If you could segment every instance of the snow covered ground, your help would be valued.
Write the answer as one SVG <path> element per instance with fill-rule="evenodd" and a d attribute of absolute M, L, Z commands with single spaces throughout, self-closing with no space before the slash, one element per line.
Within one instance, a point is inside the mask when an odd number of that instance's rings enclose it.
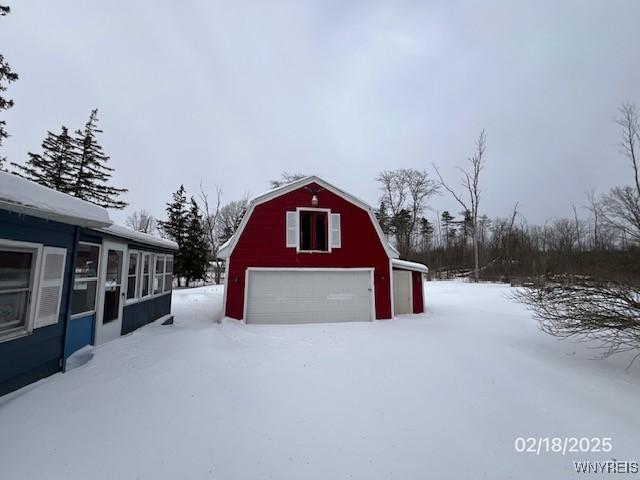
<path fill-rule="evenodd" d="M 542 333 L 523 307 L 506 299 L 507 286 L 436 282 L 426 284 L 427 314 L 371 323 L 283 326 L 247 326 L 226 319 L 220 326 L 214 322 L 221 310 L 222 292 L 217 286 L 174 291 L 174 326 L 150 325 L 127 336 L 92 350 L 94 356 L 88 363 L 0 399 L 0 479 L 290 479 L 507 479 L 574 478 L 573 460 L 640 460 L 640 365 L 628 374 L 623 370 L 628 358 L 593 361 L 588 346 L 559 341 Z M 514 452 L 515 438 L 526 437 L 612 437 L 613 452 L 609 454 L 536 454 Z"/>

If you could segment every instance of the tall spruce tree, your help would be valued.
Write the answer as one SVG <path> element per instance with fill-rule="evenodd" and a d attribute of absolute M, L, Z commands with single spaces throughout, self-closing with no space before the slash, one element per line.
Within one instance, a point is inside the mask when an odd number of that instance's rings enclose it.
<path fill-rule="evenodd" d="M 208 247 L 206 233 L 203 223 L 203 219 L 196 201 L 191 196 L 186 236 L 182 255 L 184 268 L 188 287 L 191 280 L 205 279 L 206 275 L 208 258 Z"/>
<path fill-rule="evenodd" d="M 167 221 L 158 221 L 158 225 L 161 231 L 164 235 L 178 244 L 179 251 L 174 260 L 174 273 L 180 283 L 180 278 L 185 276 L 183 256 L 187 231 L 189 211 L 188 211 L 186 194 L 183 184 L 179 189 L 172 194 L 172 201 L 166 204 Z"/>
<path fill-rule="evenodd" d="M 43 154 L 28 153 L 29 158 L 24 166 L 12 162 L 12 166 L 16 167 L 15 174 L 50 188 L 67 193 L 72 191 L 74 179 L 73 172 L 77 154 L 73 140 L 69 135 L 67 127 L 62 126 L 61 133 L 56 135 L 49 130 L 45 139 L 42 144 Z"/>
<path fill-rule="evenodd" d="M 70 193 L 75 196 L 107 208 L 122 209 L 128 205 L 125 201 L 119 200 L 119 196 L 129 190 L 122 188 L 117 188 L 107 185 L 114 169 L 107 166 L 109 158 L 103 151 L 102 147 L 97 140 L 97 134 L 103 132 L 98 127 L 98 109 L 93 109 L 90 117 L 83 130 L 77 130 L 73 140 L 77 151 L 74 168 L 74 175 L 75 179 Z"/>
<path fill-rule="evenodd" d="M 5 98 L 3 94 L 6 91 L 9 84 L 18 80 L 18 74 L 13 71 L 3 55 L 0 53 L 0 112 L 11 108 L 14 104 L 13 100 Z M 3 142 L 9 135 L 5 128 L 6 122 L 0 119 L 0 146 L 2 146 Z M 0 5 L 0 16 L 4 16 L 10 13 L 10 7 L 6 6 Z M 3 167 L 5 159 L 1 154 L 0 156 L 0 170 L 3 170 Z"/>
<path fill-rule="evenodd" d="M 455 226 L 456 222 L 454 217 L 448 211 L 444 211 L 441 215 L 441 221 L 442 229 L 444 233 L 445 240 L 447 247 L 451 245 L 456 235 L 456 230 Z"/>
<path fill-rule="evenodd" d="M 422 247 L 423 253 L 427 251 L 431 246 L 432 241 L 434 232 L 434 228 L 431 222 L 426 218 L 422 217 L 420 221 L 420 234 L 422 243 Z"/>
<path fill-rule="evenodd" d="M 387 212 L 387 206 L 385 201 L 381 201 L 379 209 L 375 213 L 378 221 L 384 234 L 387 235 L 391 234 L 390 218 Z"/>

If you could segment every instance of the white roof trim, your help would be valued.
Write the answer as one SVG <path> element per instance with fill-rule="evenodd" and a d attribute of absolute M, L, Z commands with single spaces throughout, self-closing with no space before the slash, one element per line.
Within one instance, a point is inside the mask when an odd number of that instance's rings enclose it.
<path fill-rule="evenodd" d="M 170 240 L 157 237 L 130 229 L 119 225 L 113 224 L 113 225 L 106 227 L 94 229 L 93 230 L 111 235 L 143 244 L 178 251 L 178 244 Z"/>
<path fill-rule="evenodd" d="M 426 265 L 420 263 L 397 259 L 392 259 L 392 266 L 400 269 L 416 271 L 424 273 L 428 273 L 429 269 Z"/>
<path fill-rule="evenodd" d="M 104 227 L 110 225 L 112 222 L 106 209 L 89 202 L 49 188 L 7 172 L 0 172 L 0 209 L 63 223 L 85 227 Z"/>
<path fill-rule="evenodd" d="M 223 247 L 228 248 L 227 258 L 231 256 L 239 238 L 240 238 L 245 227 L 254 210 L 255 206 L 266 202 L 302 187 L 310 183 L 316 183 L 353 204 L 367 211 L 378 235 L 381 243 L 389 258 L 397 258 L 397 251 L 391 247 L 378 222 L 370 205 L 356 197 L 336 187 L 317 176 L 308 176 L 281 186 L 259 195 L 251 199 L 246 213 L 238 229 L 234 235 Z"/>

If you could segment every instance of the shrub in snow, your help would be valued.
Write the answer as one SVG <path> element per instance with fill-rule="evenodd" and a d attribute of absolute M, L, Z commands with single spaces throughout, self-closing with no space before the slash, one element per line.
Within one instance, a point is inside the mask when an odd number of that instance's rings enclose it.
<path fill-rule="evenodd" d="M 527 305 L 539 321 L 543 331 L 552 335 L 563 338 L 572 338 L 583 341 L 596 341 L 602 358 L 618 353 L 640 350 L 640 284 L 633 281 L 599 281 L 585 277 L 565 276 L 554 276 L 549 278 L 542 278 L 518 290 L 512 296 L 518 301 Z M 627 370 L 640 355 L 639 352 L 629 363 Z"/>

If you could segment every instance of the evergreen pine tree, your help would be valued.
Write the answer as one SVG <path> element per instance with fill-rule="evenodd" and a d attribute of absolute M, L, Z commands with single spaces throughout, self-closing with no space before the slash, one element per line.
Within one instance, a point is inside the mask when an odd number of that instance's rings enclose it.
<path fill-rule="evenodd" d="M 420 221 L 420 233 L 422 241 L 422 247 L 424 253 L 431 247 L 432 240 L 433 238 L 434 228 L 432 224 L 428 219 L 423 217 Z"/>
<path fill-rule="evenodd" d="M 450 245 L 455 238 L 456 234 L 455 223 L 456 223 L 454 218 L 448 211 L 444 211 L 441 215 L 441 220 L 442 228 L 444 232 L 445 240 L 447 247 Z"/>
<path fill-rule="evenodd" d="M 396 213 L 398 214 L 393 215 L 390 220 L 390 231 L 395 235 L 398 250 L 402 257 L 407 257 L 411 252 L 411 214 L 407 209 L 402 209 Z"/>
<path fill-rule="evenodd" d="M 385 235 L 389 235 L 391 232 L 390 218 L 387 212 L 386 202 L 382 201 L 381 200 L 379 209 L 375 213 L 382 230 Z"/>
<path fill-rule="evenodd" d="M 7 85 L 18 80 L 18 74 L 12 71 L 10 66 L 2 54 L 0 54 L 0 112 L 11 108 L 14 104 L 13 100 L 4 98 L 3 94 L 7 89 Z M 2 146 L 4 140 L 9 136 L 5 128 L 6 123 L 4 120 L 0 120 L 0 146 Z M 10 13 L 10 7 L 0 5 L 0 16 L 4 16 Z M 0 155 L 0 170 L 2 170 L 5 158 Z"/>
<path fill-rule="evenodd" d="M 196 201 L 191 197 L 186 236 L 182 254 L 184 269 L 188 287 L 191 280 L 205 279 L 207 269 L 208 255 L 208 247 L 206 233 L 203 223 L 203 219 Z"/>
<path fill-rule="evenodd" d="M 164 235 L 178 244 L 179 251 L 174 260 L 174 273 L 178 280 L 185 275 L 183 264 L 183 253 L 187 234 L 188 218 L 187 202 L 185 190 L 182 184 L 179 189 L 172 195 L 172 202 L 168 203 L 166 209 L 167 217 L 167 221 L 158 221 L 158 225 L 161 231 Z"/>
<path fill-rule="evenodd" d="M 76 156 L 76 152 L 73 140 L 69 135 L 66 127 L 62 125 L 62 132 L 57 135 L 49 131 L 42 144 L 43 154 L 28 153 L 29 157 L 25 165 L 11 164 L 18 169 L 13 172 L 20 176 L 45 186 L 68 194 L 72 188 L 73 179 L 72 175 Z"/>
<path fill-rule="evenodd" d="M 77 151 L 74 169 L 75 180 L 70 193 L 75 196 L 107 208 L 124 209 L 129 204 L 117 198 L 123 193 L 127 192 L 127 189 L 117 188 L 107 185 L 113 171 L 107 164 L 109 157 L 105 155 L 101 146 L 97 140 L 97 134 L 103 131 L 97 127 L 98 120 L 97 116 L 98 110 L 94 109 L 91 113 L 90 117 L 84 128 L 76 131 L 74 141 Z"/>

